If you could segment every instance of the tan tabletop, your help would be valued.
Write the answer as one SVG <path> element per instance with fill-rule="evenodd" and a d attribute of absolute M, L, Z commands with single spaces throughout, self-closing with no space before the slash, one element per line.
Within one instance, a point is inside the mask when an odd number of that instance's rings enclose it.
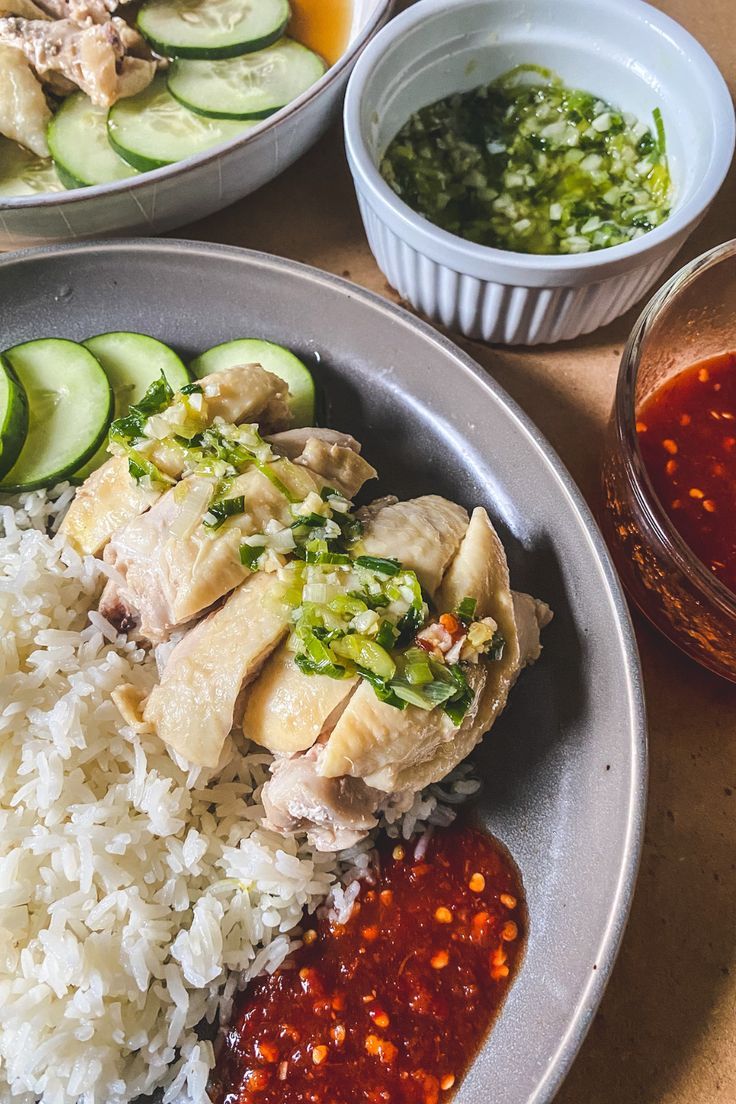
<path fill-rule="evenodd" d="M 569 1078 L 558 1097 L 558 1104 L 736 1104 L 736 688 L 700 670 L 635 616 L 649 709 L 651 760 L 650 803 L 640 879 L 623 948 L 604 1001 Z M 183 229 L 177 236 L 229 243 L 282 255 L 334 272 L 398 302 L 369 253 L 343 154 L 341 128 L 336 127 L 317 147 L 267 188 L 213 217 Z M 603 430 L 610 409 L 621 350 L 640 307 L 608 327 L 576 341 L 550 347 L 503 349 L 459 339 L 459 343 L 510 392 L 550 439 L 594 508 L 598 509 L 598 474 Z M 716 60 L 734 92 L 736 88 L 736 0 L 654 0 L 659 6 L 691 30 Z M 678 258 L 678 265 L 717 243 L 736 236 L 736 171 L 732 174 L 706 221 Z"/>

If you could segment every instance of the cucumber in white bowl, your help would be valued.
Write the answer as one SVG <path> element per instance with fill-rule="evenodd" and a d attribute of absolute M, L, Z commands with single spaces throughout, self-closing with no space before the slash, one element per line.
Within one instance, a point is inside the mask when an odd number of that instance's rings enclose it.
<path fill-rule="evenodd" d="M 190 382 L 190 375 L 183 362 L 173 350 L 162 342 L 148 335 L 124 331 L 113 331 L 94 336 L 84 341 L 83 345 L 96 357 L 105 372 L 113 392 L 114 402 L 113 418 L 120 418 L 126 415 L 131 405 L 139 401 L 152 383 L 163 375 L 175 392 Z M 106 435 L 98 450 L 86 464 L 75 473 L 75 479 L 82 480 L 108 459 Z"/>
<path fill-rule="evenodd" d="M 182 106 L 167 90 L 165 77 L 158 76 L 147 89 L 134 96 L 119 100 L 110 110 L 107 124 L 109 140 L 113 148 L 125 161 L 142 171 L 158 168 L 184 159 L 235 137 L 255 124 L 244 120 L 209 119 Z"/>
<path fill-rule="evenodd" d="M 314 425 L 315 413 L 315 386 L 311 373 L 304 363 L 289 350 L 277 344 L 264 340 L 249 338 L 241 338 L 218 344 L 195 358 L 190 365 L 191 371 L 196 378 L 244 364 L 257 363 L 286 382 L 289 388 L 289 405 L 295 427 Z"/>
<path fill-rule="evenodd" d="M 2 491 L 25 491 L 54 484 L 75 472 L 95 453 L 105 437 L 113 413 L 113 392 L 106 375 L 96 358 L 81 345 L 65 339 L 45 338 L 13 346 L 3 354 L 24 391 L 28 404 L 28 420 L 27 433 L 16 460 L 0 481 Z"/>
<path fill-rule="evenodd" d="M 167 81 L 169 91 L 183 105 L 193 111 L 209 117 L 228 119 L 258 119 L 266 117 L 292 102 L 322 77 L 326 70 L 325 62 L 310 49 L 288 38 L 284 38 L 266 49 L 225 60 L 178 60 L 172 65 Z"/>
<path fill-rule="evenodd" d="M 157 53 L 167 57 L 208 59 L 233 57 L 266 47 L 280 38 L 287 26 L 290 16 L 289 0 L 146 0 L 138 14 L 136 25 Z"/>
<path fill-rule="evenodd" d="M 108 109 L 95 106 L 84 93 L 79 92 L 67 97 L 50 123 L 48 129 L 48 143 L 59 177 L 68 189 L 106 183 L 137 175 L 137 170 L 118 155 L 109 142 L 107 132 Z"/>

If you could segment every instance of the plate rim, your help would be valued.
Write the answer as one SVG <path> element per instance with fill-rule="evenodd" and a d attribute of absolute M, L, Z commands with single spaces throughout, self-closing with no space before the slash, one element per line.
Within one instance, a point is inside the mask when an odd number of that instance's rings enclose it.
<path fill-rule="evenodd" d="M 181 259 L 202 254 L 295 275 L 316 286 L 325 286 L 366 304 L 430 342 L 474 380 L 511 419 L 533 445 L 540 461 L 547 465 L 585 530 L 590 548 L 605 583 L 625 663 L 625 678 L 628 694 L 628 720 L 631 778 L 623 847 L 618 864 L 618 875 L 596 954 L 596 966 L 570 1015 L 569 1024 L 526 1104 L 550 1104 L 567 1076 L 588 1032 L 612 974 L 630 914 L 642 853 L 647 807 L 648 771 L 648 731 L 641 664 L 631 615 L 611 557 L 593 512 L 560 457 L 535 423 L 495 379 L 454 342 L 420 318 L 369 289 L 311 265 L 263 252 L 231 245 L 178 238 L 151 239 L 136 237 L 107 240 L 101 239 L 35 247 L 0 255 L 0 271 L 49 257 L 100 253 L 159 254 Z"/>

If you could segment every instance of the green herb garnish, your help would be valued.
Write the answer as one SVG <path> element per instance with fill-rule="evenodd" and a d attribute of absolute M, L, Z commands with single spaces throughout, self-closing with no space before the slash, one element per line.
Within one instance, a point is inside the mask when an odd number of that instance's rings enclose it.
<path fill-rule="evenodd" d="M 394 576 L 398 574 L 403 570 L 400 561 L 390 558 L 384 558 L 367 555 L 357 556 L 354 562 L 357 566 L 362 567 L 387 576 Z"/>
<path fill-rule="evenodd" d="M 247 567 L 252 571 L 257 570 L 260 559 L 265 551 L 265 546 L 254 546 L 242 543 L 239 552 L 241 564 Z"/>
<path fill-rule="evenodd" d="M 218 530 L 228 518 L 243 513 L 245 508 L 244 496 L 240 495 L 229 498 L 221 499 L 211 503 L 202 523 L 207 529 Z"/>
<path fill-rule="evenodd" d="M 473 618 L 477 604 L 477 598 L 465 596 L 459 603 L 456 610 L 458 617 L 463 620 L 470 620 Z"/>
<path fill-rule="evenodd" d="M 432 103 L 412 115 L 390 144 L 379 168 L 392 189 L 412 208 L 446 231 L 485 246 L 533 254 L 575 254 L 614 246 L 637 237 L 660 224 L 670 215 L 672 188 L 667 162 L 664 123 L 659 108 L 654 110 L 654 135 L 631 114 L 623 113 L 593 94 L 566 87 L 558 76 L 539 66 L 521 65 L 485 86 Z"/>

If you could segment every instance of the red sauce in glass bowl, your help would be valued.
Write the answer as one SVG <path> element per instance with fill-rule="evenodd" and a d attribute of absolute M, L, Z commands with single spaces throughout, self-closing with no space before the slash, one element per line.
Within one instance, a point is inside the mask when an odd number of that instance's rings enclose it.
<path fill-rule="evenodd" d="M 731 590 L 736 592 L 736 353 L 727 353 L 698 362 L 670 379 L 653 393 L 642 406 L 637 417 L 638 442 L 646 469 L 660 502 L 685 542 L 702 562 Z"/>
<path fill-rule="evenodd" d="M 393 1104 L 435 1104 L 447 1098 L 469 1066 L 505 998 L 522 955 L 525 919 L 519 876 L 509 857 L 491 837 L 471 827 L 454 827 L 434 834 L 425 853 L 417 858 L 412 845 L 383 842 L 375 884 L 364 885 L 348 921 L 343 926 L 323 918 L 305 932 L 304 945 L 273 976 L 257 979 L 243 994 L 225 1038 L 209 1093 L 216 1104 Z"/>

